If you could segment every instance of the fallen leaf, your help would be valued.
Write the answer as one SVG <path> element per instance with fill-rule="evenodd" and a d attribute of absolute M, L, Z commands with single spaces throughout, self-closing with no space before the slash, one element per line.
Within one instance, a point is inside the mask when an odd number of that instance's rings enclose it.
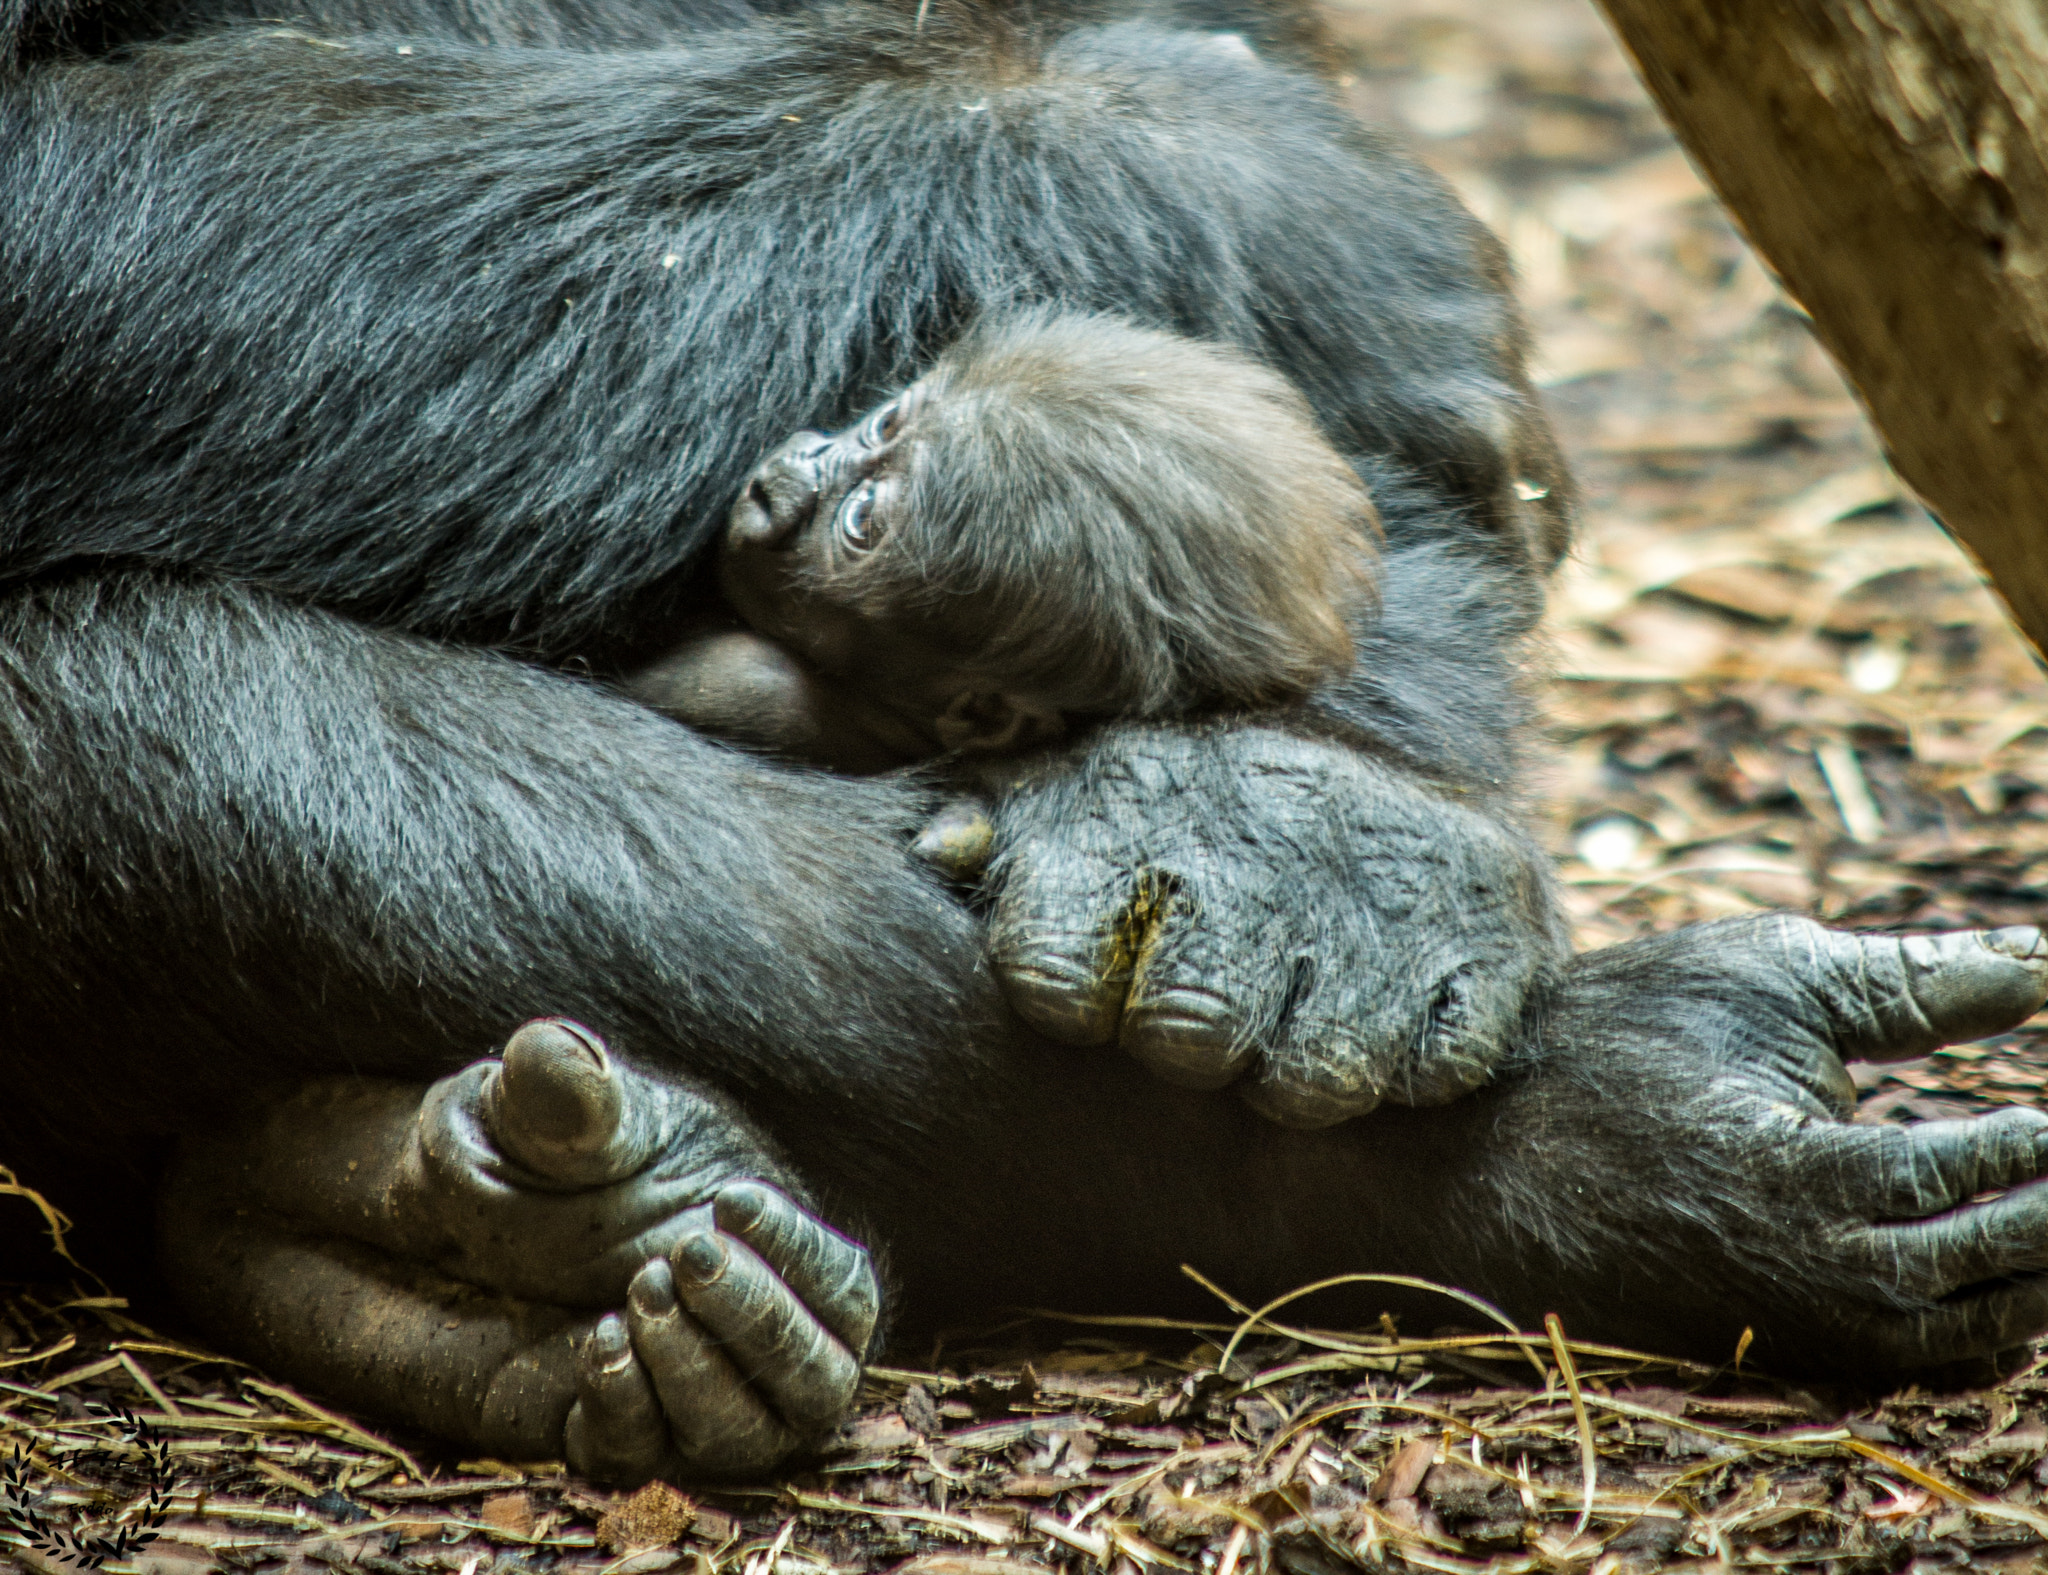
<path fill-rule="evenodd" d="M 483 1500 L 479 1517 L 483 1523 L 499 1530 L 523 1537 L 531 1534 L 535 1521 L 530 1495 L 524 1491 L 515 1491 L 488 1496 Z"/>

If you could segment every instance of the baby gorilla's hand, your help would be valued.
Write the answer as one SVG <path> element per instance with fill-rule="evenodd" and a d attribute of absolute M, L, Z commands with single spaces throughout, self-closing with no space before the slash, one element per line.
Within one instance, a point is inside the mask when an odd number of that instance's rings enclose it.
<path fill-rule="evenodd" d="M 592 1034 L 572 1024 L 544 1020 L 519 1030 L 500 1061 L 482 1061 L 430 1087 L 352 1079 L 314 1084 L 184 1154 L 164 1211 L 166 1268 L 197 1316 L 281 1372 L 342 1398 L 508 1459 L 563 1455 L 588 1474 L 632 1483 L 664 1471 L 745 1475 L 771 1466 L 829 1428 L 852 1399 L 880 1300 L 868 1255 L 760 1179 L 778 1172 L 739 1115 L 708 1096 L 618 1066 Z"/>

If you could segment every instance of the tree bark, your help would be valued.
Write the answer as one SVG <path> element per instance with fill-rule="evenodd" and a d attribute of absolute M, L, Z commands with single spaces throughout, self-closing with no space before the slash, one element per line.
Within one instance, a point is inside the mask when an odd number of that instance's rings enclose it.
<path fill-rule="evenodd" d="M 1978 559 L 2039 653 L 2048 649 L 2048 143 L 2048 5 L 2042 0 L 1598 0 L 1689 152 L 1813 322 L 1819 338 L 1858 388 L 1899 472 Z"/>

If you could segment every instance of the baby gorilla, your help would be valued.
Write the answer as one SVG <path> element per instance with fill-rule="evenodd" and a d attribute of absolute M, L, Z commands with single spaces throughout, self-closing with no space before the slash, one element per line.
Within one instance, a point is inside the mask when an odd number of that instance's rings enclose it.
<path fill-rule="evenodd" d="M 1319 433 L 1307 403 L 1289 382 L 1240 353 L 1102 316 L 1034 310 L 986 322 L 962 338 L 904 392 L 840 434 L 798 433 L 760 465 L 732 510 L 719 565 L 720 588 L 739 624 L 706 625 L 623 686 L 639 701 L 719 737 L 846 772 L 875 772 L 949 751 L 1013 751 L 1060 735 L 1070 719 L 1166 715 L 1277 703 L 1303 694 L 1353 660 L 1349 617 L 1370 599 L 1379 522 L 1356 473 Z"/>

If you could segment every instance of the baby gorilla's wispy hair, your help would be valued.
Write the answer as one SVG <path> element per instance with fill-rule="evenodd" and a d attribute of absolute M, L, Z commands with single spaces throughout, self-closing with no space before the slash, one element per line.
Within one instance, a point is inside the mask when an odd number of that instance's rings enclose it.
<path fill-rule="evenodd" d="M 1352 662 L 1348 616 L 1373 594 L 1378 515 L 1355 471 L 1321 434 L 1305 398 L 1284 378 L 1234 349 L 1137 327 L 1117 317 L 1037 309 L 986 320 L 956 342 L 915 386 L 897 440 L 907 459 L 905 505 L 863 570 L 886 599 L 914 607 L 999 688 L 1021 688 L 1063 710 L 1157 717 L 1197 708 L 1263 704 L 1300 695 Z"/>

